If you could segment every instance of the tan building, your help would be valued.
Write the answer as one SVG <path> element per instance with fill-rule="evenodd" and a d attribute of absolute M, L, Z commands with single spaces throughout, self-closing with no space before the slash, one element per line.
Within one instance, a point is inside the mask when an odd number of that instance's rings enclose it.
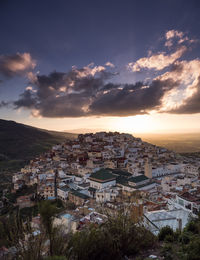
<path fill-rule="evenodd" d="M 87 201 L 91 198 L 90 197 L 84 194 L 77 191 L 70 191 L 68 194 L 69 201 L 73 202 L 76 205 L 82 205 Z"/>
<path fill-rule="evenodd" d="M 20 208 L 31 207 L 35 204 L 32 200 L 31 202 L 30 195 L 26 195 L 28 196 L 21 196 L 17 198 L 17 204 L 19 207 Z"/>
<path fill-rule="evenodd" d="M 145 176 L 149 178 L 150 179 L 152 179 L 152 166 L 149 161 L 148 158 L 145 160 Z"/>

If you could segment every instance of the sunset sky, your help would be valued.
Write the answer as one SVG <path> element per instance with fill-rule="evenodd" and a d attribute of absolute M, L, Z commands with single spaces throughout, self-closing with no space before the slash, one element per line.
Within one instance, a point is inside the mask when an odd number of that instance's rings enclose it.
<path fill-rule="evenodd" d="M 200 131 L 200 0 L 169 0 L 165 1 L 157 0 L 113 0 L 102 1 L 31 0 L 21 1 L 1 0 L 0 8 L 0 118 L 15 121 L 42 128 L 61 131 L 78 129 L 107 130 L 135 133 L 176 132 L 191 132 Z"/>

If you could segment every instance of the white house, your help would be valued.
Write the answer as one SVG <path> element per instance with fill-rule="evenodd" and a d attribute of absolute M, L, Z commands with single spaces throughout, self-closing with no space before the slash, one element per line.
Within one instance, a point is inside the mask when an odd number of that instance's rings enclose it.
<path fill-rule="evenodd" d="M 96 194 L 96 201 L 102 203 L 109 201 L 110 203 L 110 201 L 114 201 L 116 198 L 118 194 L 118 190 L 117 189 L 109 188 L 111 189 L 106 189 L 97 191 Z"/>
<path fill-rule="evenodd" d="M 65 186 L 57 188 L 57 197 L 63 201 L 66 201 L 68 197 L 68 193 L 70 189 L 69 188 L 66 184 Z"/>
<path fill-rule="evenodd" d="M 102 169 L 96 172 L 91 174 L 89 178 L 90 186 L 91 187 L 97 189 L 103 189 L 107 187 L 115 186 L 116 184 L 116 178 L 109 170 L 105 169 Z"/>

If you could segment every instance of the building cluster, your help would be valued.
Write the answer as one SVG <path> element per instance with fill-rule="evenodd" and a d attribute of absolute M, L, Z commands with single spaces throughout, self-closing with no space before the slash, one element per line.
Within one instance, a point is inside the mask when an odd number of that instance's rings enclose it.
<path fill-rule="evenodd" d="M 171 220 L 173 228 L 183 228 L 187 221 L 182 221 L 180 216 L 196 215 L 200 209 L 200 182 L 199 173 L 200 161 L 197 159 L 186 158 L 164 148 L 153 145 L 136 138 L 129 134 L 122 134 L 115 132 L 101 132 L 94 134 L 89 134 L 79 135 L 75 140 L 68 140 L 64 143 L 56 145 L 48 152 L 33 160 L 19 172 L 13 176 L 13 183 L 14 191 L 18 190 L 24 185 L 37 187 L 37 195 L 45 199 L 52 199 L 59 198 L 65 203 L 72 203 L 77 208 L 64 213 L 57 217 L 56 223 L 65 223 L 69 228 L 69 222 L 73 229 L 80 227 L 81 223 L 98 222 L 104 221 L 104 210 L 116 211 L 125 206 L 129 208 L 134 219 L 139 216 L 143 216 L 146 222 L 152 223 L 152 230 L 158 231 L 160 228 Z M 27 196 L 24 203 L 23 198 L 18 199 L 19 203 L 27 205 Z"/>

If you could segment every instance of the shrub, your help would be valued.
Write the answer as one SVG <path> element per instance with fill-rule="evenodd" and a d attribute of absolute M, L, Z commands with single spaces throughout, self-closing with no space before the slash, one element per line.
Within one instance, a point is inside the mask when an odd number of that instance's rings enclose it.
<path fill-rule="evenodd" d="M 164 241 L 166 236 L 169 235 L 173 236 L 173 232 L 174 233 L 171 227 L 167 226 L 166 226 L 162 228 L 161 229 L 158 235 L 158 239 L 161 241 Z"/>

